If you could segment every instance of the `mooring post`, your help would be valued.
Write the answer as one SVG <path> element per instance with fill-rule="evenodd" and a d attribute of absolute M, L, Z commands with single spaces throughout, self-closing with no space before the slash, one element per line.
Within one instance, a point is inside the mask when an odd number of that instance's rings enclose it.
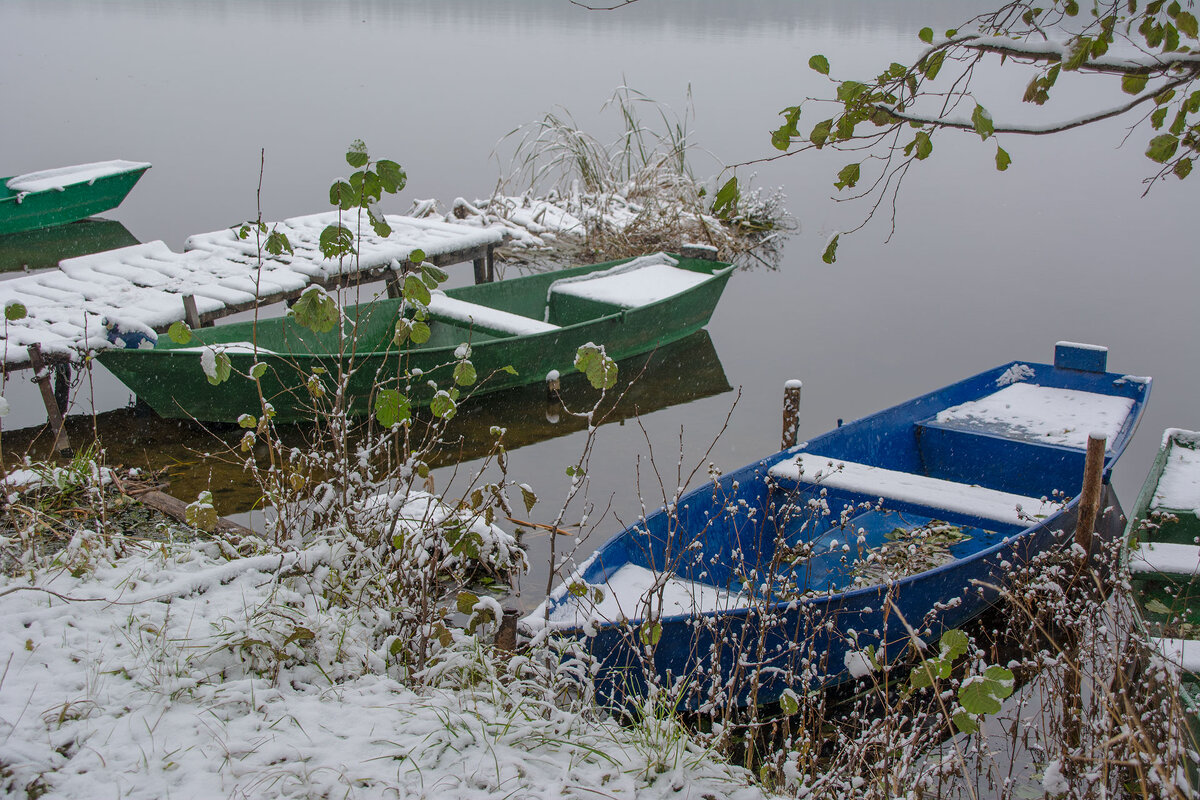
<path fill-rule="evenodd" d="M 54 437 L 52 449 L 60 453 L 69 452 L 71 448 L 64 426 L 63 417 L 52 387 L 50 374 L 37 342 L 28 346 L 30 361 L 34 374 L 33 380 L 38 384 L 48 416 L 48 420 Z"/>
<path fill-rule="evenodd" d="M 475 284 L 480 284 L 489 282 L 488 271 L 488 260 L 486 256 L 473 259 L 474 275 Z"/>
<path fill-rule="evenodd" d="M 1079 515 L 1074 541 L 1087 553 L 1091 552 L 1092 538 L 1098 514 L 1102 485 L 1102 476 L 1106 447 L 1106 436 L 1101 433 L 1090 433 L 1088 441 L 1085 462 L 1083 483 L 1080 496 Z"/>
<path fill-rule="evenodd" d="M 185 315 L 185 320 L 189 327 L 195 330 L 201 327 L 200 317 L 194 295 L 190 294 L 185 294 L 182 299 Z"/>
<path fill-rule="evenodd" d="M 781 449 L 786 449 L 795 446 L 798 440 L 798 414 L 802 385 L 801 380 L 787 380 L 784 386 L 784 395 L 782 419 Z"/>

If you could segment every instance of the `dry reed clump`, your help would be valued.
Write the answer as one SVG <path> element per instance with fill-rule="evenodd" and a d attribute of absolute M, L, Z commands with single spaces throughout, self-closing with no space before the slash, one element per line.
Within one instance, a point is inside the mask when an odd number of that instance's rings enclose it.
<path fill-rule="evenodd" d="M 690 128 L 693 116 L 690 98 L 683 118 L 673 116 L 666 107 L 628 87 L 620 87 L 603 107 L 618 114 L 621 128 L 608 145 L 581 128 L 569 111 L 551 112 L 509 135 L 515 143 L 508 173 L 490 199 L 476 205 L 456 203 L 456 216 L 484 215 L 535 236 L 517 235 L 512 250 L 553 243 L 555 247 L 579 248 L 596 260 L 609 260 L 692 243 L 715 247 L 720 258 L 752 256 L 769 263 L 782 237 L 796 225 L 785 209 L 782 191 L 765 193 L 741 186 L 736 178 L 697 179 L 690 162 L 696 151 Z M 648 107 L 657 124 L 644 122 L 640 110 Z"/>

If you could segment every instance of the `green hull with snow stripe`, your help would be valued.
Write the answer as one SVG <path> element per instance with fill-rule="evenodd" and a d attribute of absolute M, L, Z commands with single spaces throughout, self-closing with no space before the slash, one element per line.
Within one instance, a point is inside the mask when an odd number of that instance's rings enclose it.
<path fill-rule="evenodd" d="M 162 335 L 153 349 L 114 349 L 101 352 L 98 360 L 161 416 L 233 423 L 245 414 L 260 416 L 259 387 L 280 421 L 299 421 L 331 410 L 337 375 L 348 373 L 344 405 L 352 415 L 367 412 L 380 389 L 398 389 L 417 404 L 428 404 L 435 393 L 430 381 L 448 390 L 457 347 L 468 342 L 479 381 L 463 390 L 474 395 L 545 380 L 548 372 L 573 373 L 576 351 L 586 343 L 599 344 L 614 359 L 632 357 L 685 337 L 707 324 L 734 267 L 715 261 L 680 258 L 677 267 L 689 274 L 688 287 L 668 297 L 632 307 L 593 304 L 585 314 L 572 299 L 550 291 L 556 281 L 604 272 L 625 262 L 613 262 L 446 290 L 445 295 L 479 310 L 478 324 L 432 314 L 430 321 L 431 337 L 427 343 L 396 348 L 392 338 L 402 301 L 392 298 L 345 308 L 343 330 L 318 335 L 285 316 L 193 330 L 196 341 L 217 348 L 243 342 L 225 350 L 232 367 L 232 377 L 217 386 L 209 383 L 201 363 L 203 349 L 195 340 L 181 346 Z M 539 332 L 506 332 L 490 326 L 489 313 L 493 311 L 522 318 Z M 247 376 L 256 362 L 267 367 L 258 384 Z M 404 375 L 417 375 L 406 385 Z"/>

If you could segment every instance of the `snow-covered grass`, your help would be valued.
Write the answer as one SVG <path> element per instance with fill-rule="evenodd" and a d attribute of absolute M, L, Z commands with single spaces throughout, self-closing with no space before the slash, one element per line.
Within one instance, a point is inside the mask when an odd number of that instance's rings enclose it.
<path fill-rule="evenodd" d="M 562 702 L 554 669 L 530 657 L 501 660 L 475 638 L 457 634 L 417 681 L 400 680 L 374 645 L 375 611 L 332 606 L 315 590 L 315 571 L 329 553 L 318 549 L 227 559 L 216 542 L 138 544 L 128 555 L 77 578 L 60 570 L 0 582 L 0 707 L 0 786 L 10 796 L 159 798 L 164 797 L 762 797 L 747 775 L 694 744 L 673 720 L 625 728 L 578 703 Z"/>

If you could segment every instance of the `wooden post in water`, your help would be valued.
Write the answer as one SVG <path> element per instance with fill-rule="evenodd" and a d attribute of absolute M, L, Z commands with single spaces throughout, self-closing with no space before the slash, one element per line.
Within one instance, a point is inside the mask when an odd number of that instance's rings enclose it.
<path fill-rule="evenodd" d="M 69 452 L 71 448 L 67 434 L 64 428 L 62 413 L 55 396 L 51 383 L 50 375 L 38 343 L 33 343 L 28 346 L 30 360 L 34 375 L 33 380 L 38 384 L 48 416 L 48 420 L 54 437 L 51 448 L 60 453 Z"/>
<path fill-rule="evenodd" d="M 782 419 L 781 450 L 797 445 L 798 435 L 798 414 L 802 385 L 801 380 L 787 380 L 784 386 L 784 397 Z"/>
<path fill-rule="evenodd" d="M 1102 488 L 1102 475 L 1106 449 L 1106 437 L 1099 433 L 1090 433 L 1088 441 L 1085 462 L 1084 475 L 1080 498 L 1079 513 L 1074 542 L 1089 554 L 1091 550 L 1093 532 L 1096 524 Z"/>

